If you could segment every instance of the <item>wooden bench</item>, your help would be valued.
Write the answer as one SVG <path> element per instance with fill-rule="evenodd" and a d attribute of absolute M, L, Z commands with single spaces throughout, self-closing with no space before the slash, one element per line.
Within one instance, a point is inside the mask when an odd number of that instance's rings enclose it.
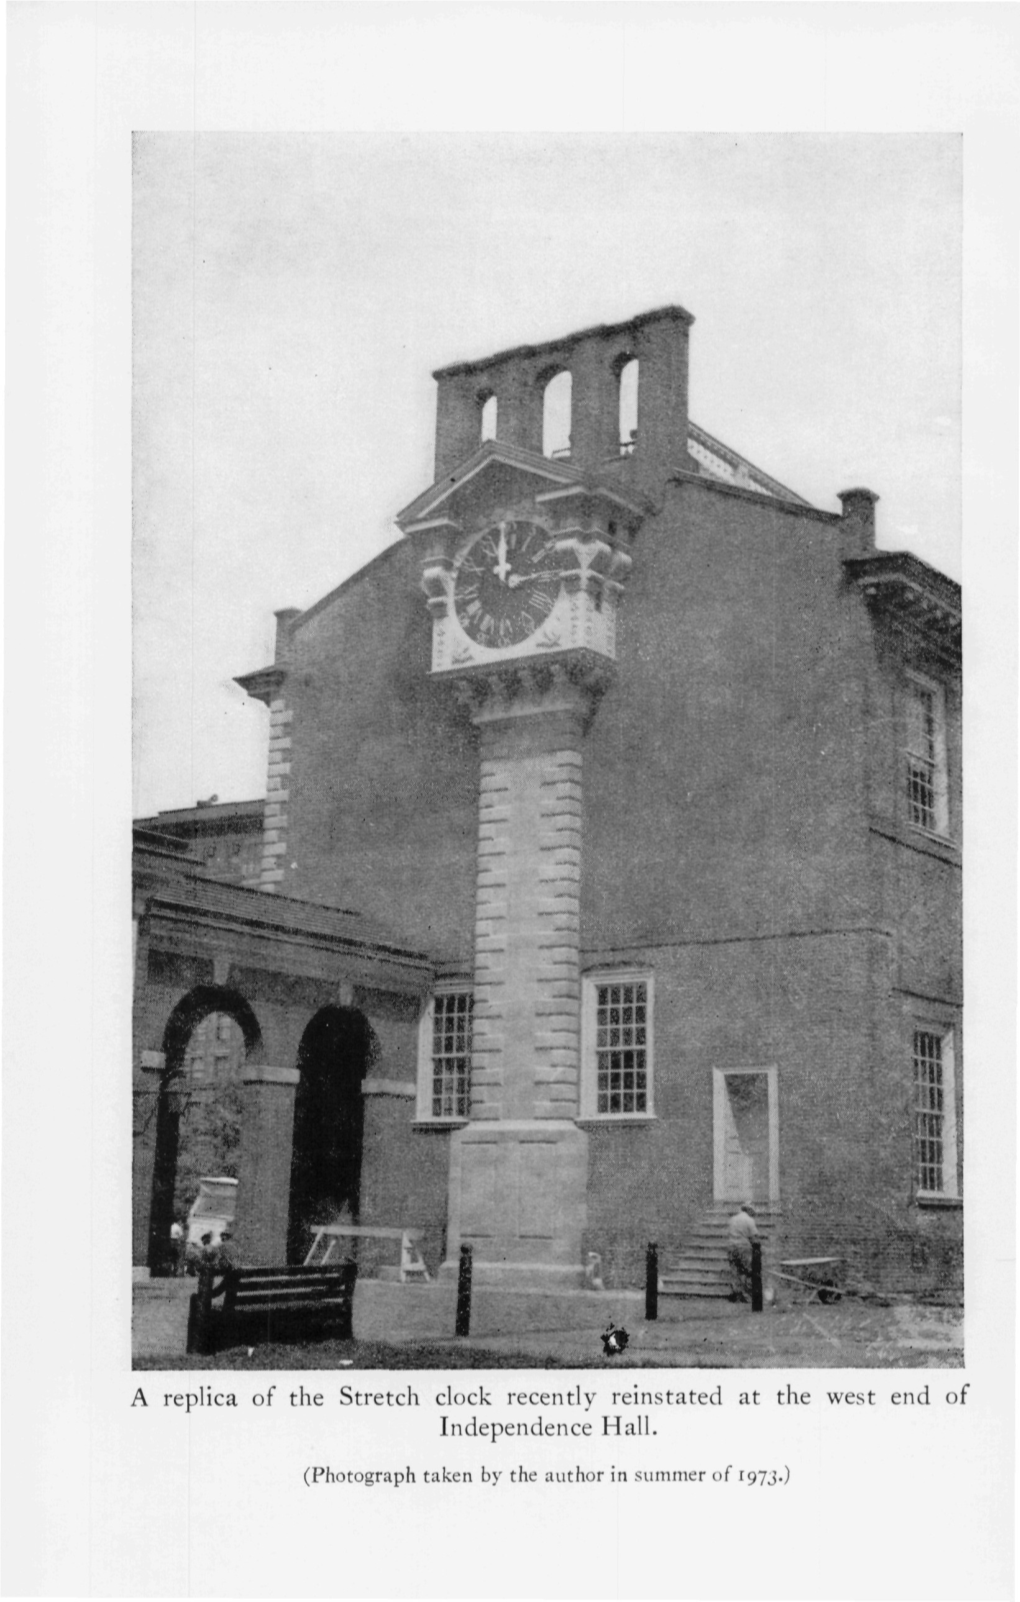
<path fill-rule="evenodd" d="M 332 1261 L 342 1239 L 350 1238 L 370 1238 L 399 1240 L 401 1248 L 399 1274 L 400 1284 L 416 1281 L 426 1283 L 432 1279 L 418 1249 L 425 1231 L 417 1229 L 337 1224 L 317 1226 L 314 1238 L 305 1260 L 306 1265 L 324 1266 Z"/>
<path fill-rule="evenodd" d="M 242 1332 L 264 1342 L 295 1336 L 331 1336 L 341 1339 L 352 1339 L 353 1292 L 357 1272 L 354 1262 L 333 1267 L 307 1266 L 225 1269 L 221 1276 L 205 1274 L 190 1301 L 186 1351 L 208 1354 L 232 1344 L 241 1344 Z"/>

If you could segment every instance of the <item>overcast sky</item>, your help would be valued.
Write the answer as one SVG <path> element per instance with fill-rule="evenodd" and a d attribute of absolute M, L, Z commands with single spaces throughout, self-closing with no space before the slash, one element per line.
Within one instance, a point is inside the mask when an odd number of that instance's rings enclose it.
<path fill-rule="evenodd" d="M 877 491 L 879 546 L 910 549 L 957 579 L 960 575 L 960 140 L 954 135 L 198 135 L 138 135 L 134 171 L 134 416 L 135 813 L 264 794 L 268 714 L 231 681 L 271 660 L 275 608 L 309 605 L 399 536 L 392 516 L 431 481 L 436 367 L 677 302 L 692 312 L 691 417 L 822 509 L 838 510 L 837 491 L 859 484 Z"/>

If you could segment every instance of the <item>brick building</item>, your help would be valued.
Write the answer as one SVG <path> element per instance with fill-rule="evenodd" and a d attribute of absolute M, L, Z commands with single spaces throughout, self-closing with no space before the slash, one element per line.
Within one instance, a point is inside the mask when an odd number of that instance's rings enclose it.
<path fill-rule="evenodd" d="M 819 511 L 693 424 L 686 408 L 690 314 L 671 308 L 439 371 L 435 480 L 398 518 L 404 538 L 306 611 L 279 612 L 275 662 L 238 681 L 271 708 L 271 742 L 259 896 L 356 908 L 431 965 L 418 1007 L 391 1010 L 384 1044 L 362 1010 L 371 1048 L 330 1059 L 335 1081 L 380 1075 L 390 1088 L 358 1135 L 357 1180 L 344 1199 L 364 1223 L 422 1225 L 430 1267 L 450 1266 L 468 1240 L 483 1283 L 576 1286 L 586 1252 L 598 1251 L 611 1284 L 638 1283 L 646 1241 L 656 1239 L 688 1289 L 698 1289 L 696 1262 L 683 1251 L 738 1199 L 753 1198 L 790 1255 L 840 1252 L 866 1278 L 890 1286 L 941 1287 L 962 1273 L 960 602 L 958 586 L 912 555 L 875 550 L 875 494 L 846 489 L 840 515 Z M 294 1187 L 262 1201 L 262 1250 L 298 1250 Z M 296 1079 L 294 1166 L 312 1092 Z"/>
<path fill-rule="evenodd" d="M 253 887 L 258 885 L 261 875 L 265 802 L 260 799 L 220 804 L 215 796 L 190 808 L 165 810 L 152 817 L 137 819 L 134 827 L 189 843 L 191 857 L 202 866 L 204 872 L 217 879 Z"/>

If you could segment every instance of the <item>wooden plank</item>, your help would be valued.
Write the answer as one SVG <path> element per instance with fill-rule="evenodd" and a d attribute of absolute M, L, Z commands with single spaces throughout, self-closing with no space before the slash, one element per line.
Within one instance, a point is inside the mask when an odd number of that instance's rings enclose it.
<path fill-rule="evenodd" d="M 269 1324 L 287 1322 L 303 1324 L 332 1316 L 345 1317 L 347 1313 L 347 1300 L 331 1300 L 321 1302 L 297 1304 L 284 1303 L 276 1306 L 261 1305 L 235 1309 L 231 1322 L 235 1325 L 242 1320 Z"/>
<path fill-rule="evenodd" d="M 302 1263 L 285 1269 L 226 1269 L 226 1275 L 230 1278 L 236 1278 L 241 1282 L 245 1280 L 299 1280 L 317 1275 L 320 1277 L 343 1278 L 344 1272 L 343 1264 L 339 1264 L 333 1269 L 325 1269 L 316 1262 Z"/>
<path fill-rule="evenodd" d="M 837 1257 L 818 1257 L 814 1258 L 781 1260 L 782 1267 L 835 1266 L 842 1260 Z"/>
<path fill-rule="evenodd" d="M 320 1295 L 340 1294 L 345 1288 L 343 1282 L 294 1282 L 277 1281 L 261 1283 L 257 1282 L 238 1286 L 234 1293 L 234 1300 L 249 1300 L 253 1297 L 267 1299 L 281 1295 L 311 1296 Z"/>
<path fill-rule="evenodd" d="M 315 1271 L 311 1274 L 298 1276 L 273 1276 L 251 1275 L 232 1281 L 239 1288 L 257 1286 L 269 1288 L 290 1285 L 337 1285 L 345 1283 L 345 1266 L 339 1266 Z M 346 1266 L 352 1268 L 354 1264 Z"/>
<path fill-rule="evenodd" d="M 272 1294 L 252 1293 L 245 1295 L 238 1295 L 233 1305 L 235 1310 L 244 1310 L 256 1306 L 272 1307 L 285 1304 L 306 1305 L 325 1300 L 337 1299 L 338 1292 L 331 1289 L 311 1291 L 280 1290 Z"/>
<path fill-rule="evenodd" d="M 348 1288 L 344 1285 L 331 1284 L 325 1285 L 290 1285 L 279 1283 L 269 1286 L 251 1286 L 239 1288 L 236 1299 L 238 1304 L 254 1301 L 271 1301 L 290 1296 L 303 1300 L 334 1296 L 344 1294 Z"/>
<path fill-rule="evenodd" d="M 407 1229 L 376 1226 L 354 1226 L 328 1225 L 319 1227 L 313 1245 L 317 1245 L 323 1236 L 334 1238 L 355 1237 L 398 1239 L 407 1238 L 414 1241 L 422 1240 L 425 1232 L 421 1229 Z"/>
<path fill-rule="evenodd" d="M 238 1287 L 234 1299 L 237 1303 L 253 1300 L 270 1300 L 283 1296 L 291 1296 L 302 1298 L 340 1294 L 345 1287 L 334 1283 L 322 1284 L 309 1284 L 277 1282 L 269 1285 L 251 1285 Z"/>
<path fill-rule="evenodd" d="M 310 1290 L 329 1288 L 340 1288 L 348 1282 L 342 1270 L 331 1270 L 318 1275 L 289 1278 L 268 1278 L 254 1277 L 235 1281 L 232 1286 L 238 1294 L 254 1291 L 270 1293 L 278 1290 L 292 1288 Z"/>

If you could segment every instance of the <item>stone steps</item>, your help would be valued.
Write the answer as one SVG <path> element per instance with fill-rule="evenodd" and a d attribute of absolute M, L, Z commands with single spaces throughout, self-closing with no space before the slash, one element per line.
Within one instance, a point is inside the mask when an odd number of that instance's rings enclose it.
<path fill-rule="evenodd" d="M 673 1262 L 662 1266 L 659 1281 L 660 1294 L 668 1296 L 725 1299 L 730 1295 L 730 1273 L 728 1259 L 728 1221 L 734 1209 L 725 1207 L 712 1207 L 702 1215 L 685 1240 L 681 1251 Z M 765 1251 L 778 1231 L 779 1216 L 777 1212 L 762 1207 L 757 1212 L 756 1221 Z"/>

